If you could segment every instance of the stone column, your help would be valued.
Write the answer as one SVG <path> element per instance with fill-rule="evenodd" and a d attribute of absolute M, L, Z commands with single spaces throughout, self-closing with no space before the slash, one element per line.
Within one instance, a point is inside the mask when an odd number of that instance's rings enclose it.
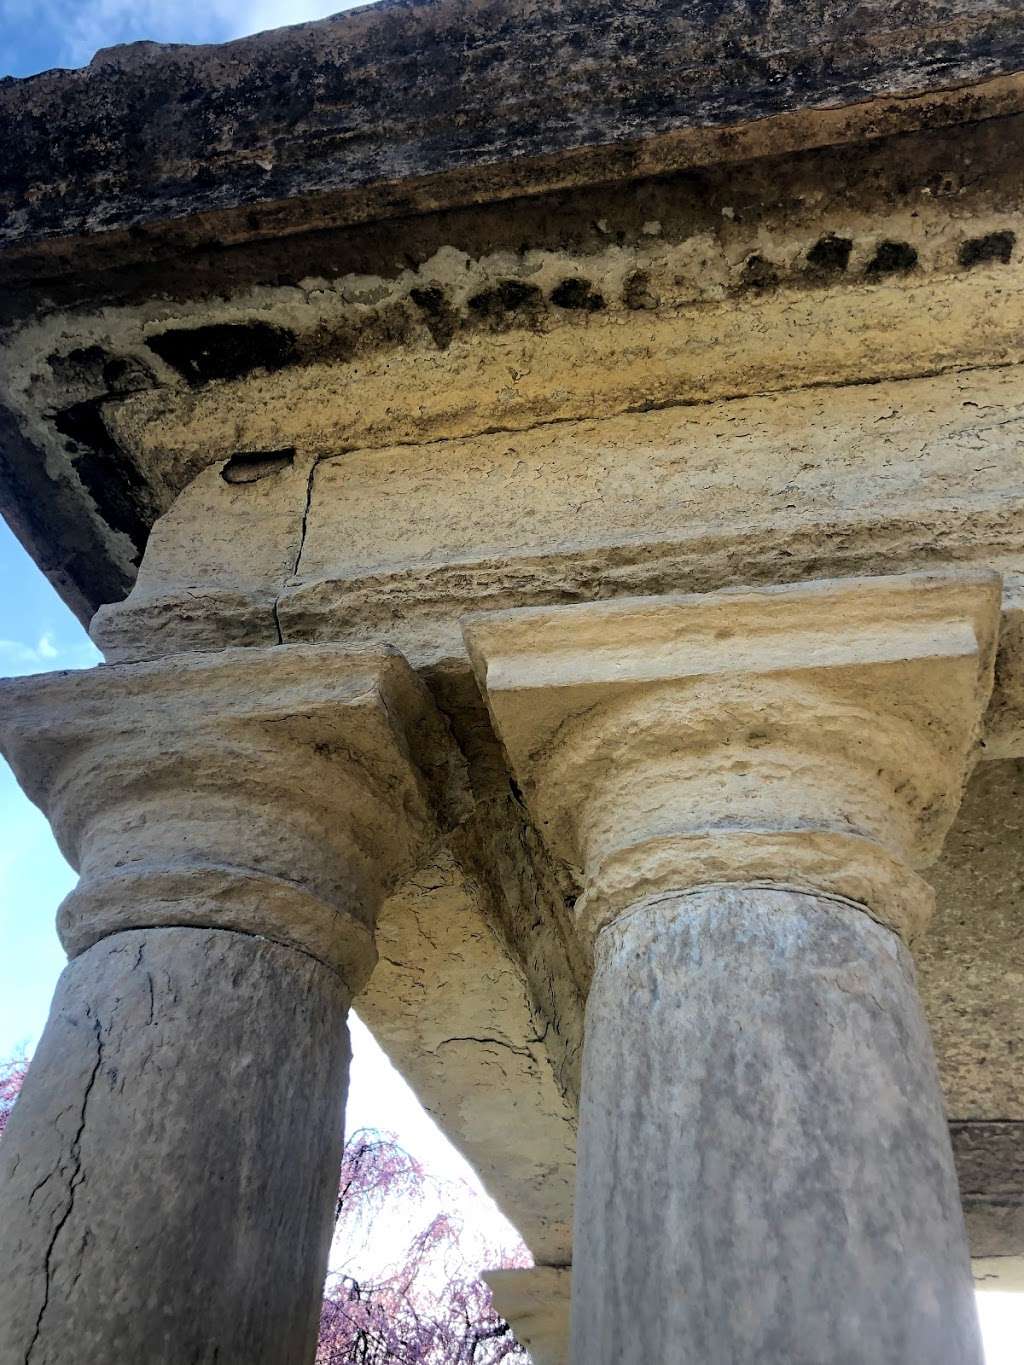
<path fill-rule="evenodd" d="M 228 651 L 7 683 L 0 694 L 1 745 L 30 796 L 49 814 L 64 853 L 81 870 L 81 882 L 59 911 L 59 931 L 71 958 L 0 1150 L 0 1362 L 4 1365 L 183 1365 L 299 1365 L 313 1356 L 337 1188 L 348 1063 L 346 1008 L 374 964 L 373 923 L 378 902 L 434 838 L 432 783 L 443 803 L 448 751 L 421 687 L 402 659 L 388 653 L 353 655 L 329 646 Z"/>
<path fill-rule="evenodd" d="M 594 947 L 595 971 L 587 1012 L 574 1245 L 571 1358 L 578 1365 L 697 1361 L 717 1365 L 979 1365 L 981 1357 L 962 1214 L 936 1069 L 905 943 L 927 922 L 932 894 L 917 872 L 937 855 L 969 772 L 991 683 L 999 594 L 994 576 L 950 574 L 869 579 L 488 615 L 466 628 L 474 664 L 525 795 L 552 847 L 580 876 L 579 925 Z"/>

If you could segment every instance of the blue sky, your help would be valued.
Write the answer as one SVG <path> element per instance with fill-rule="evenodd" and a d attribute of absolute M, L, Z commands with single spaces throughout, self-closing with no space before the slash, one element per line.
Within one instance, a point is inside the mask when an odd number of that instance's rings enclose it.
<path fill-rule="evenodd" d="M 353 7 L 342 0 L 203 0 L 202 4 L 163 3 L 159 0 L 0 0 L 0 75 L 25 76 L 54 66 L 85 66 L 98 48 L 145 39 L 172 42 L 218 42 L 264 29 L 318 18 Z M 75 880 L 55 845 L 44 817 L 24 798 L 6 765 L 0 762 L 0 1058 L 34 1046 L 42 1029 L 53 987 L 65 960 L 53 926 L 57 906 Z M 445 1203 L 461 1212 L 473 1240 L 510 1242 L 512 1233 L 456 1151 L 443 1138 L 358 1020 L 353 1025 L 354 1056 L 348 1127 L 375 1125 L 390 1129 L 444 1181 L 468 1181 L 470 1189 L 450 1188 Z M 81 627 L 0 520 L 0 677 L 91 665 L 100 659 Z M 1024 1357 L 1024 1295 L 981 1295 L 988 1365 L 1020 1365 Z M 369 1259 L 385 1262 L 391 1249 L 386 1230 Z"/>
<path fill-rule="evenodd" d="M 45 1019 L 49 991 L 64 962 L 53 926 L 53 911 L 73 884 L 74 876 L 56 848 L 44 816 L 22 796 L 6 763 L 0 767 L 0 1057 L 10 1055 L 18 1046 L 34 1044 Z M 22 549 L 6 525 L 0 521 L 0 675 L 13 676 L 64 667 L 87 667 L 100 659 L 84 631 Z"/>
<path fill-rule="evenodd" d="M 340 0 L 209 0 L 198 3 L 170 3 L 165 0 L 0 0 L 0 75 L 24 76 L 53 67 L 85 66 L 98 49 L 119 43 L 147 40 L 196 43 L 219 42 L 263 30 L 322 17 L 353 7 Z"/>

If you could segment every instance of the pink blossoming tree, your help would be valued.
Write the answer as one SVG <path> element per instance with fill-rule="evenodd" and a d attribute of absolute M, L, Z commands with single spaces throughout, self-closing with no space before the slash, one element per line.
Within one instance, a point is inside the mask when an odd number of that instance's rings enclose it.
<path fill-rule="evenodd" d="M 0 1061 L 0 1137 L 5 1130 L 9 1116 L 27 1070 L 27 1061 L 23 1058 L 17 1058 L 6 1061 Z"/>
<path fill-rule="evenodd" d="M 402 1248 L 394 1266 L 368 1283 L 344 1272 L 329 1278 L 322 1314 L 316 1365 L 526 1365 L 528 1358 L 516 1342 L 508 1325 L 493 1312 L 487 1287 L 466 1262 L 461 1226 L 450 1213 L 434 1212 Z M 355 1247 L 372 1222 L 408 1222 L 437 1192 L 423 1168 L 388 1135 L 363 1130 L 349 1138 L 344 1154 L 338 1206 L 338 1244 L 344 1251 Z M 530 1264 L 526 1250 L 521 1245 L 510 1252 L 491 1248 L 484 1251 L 491 1266 Z"/>

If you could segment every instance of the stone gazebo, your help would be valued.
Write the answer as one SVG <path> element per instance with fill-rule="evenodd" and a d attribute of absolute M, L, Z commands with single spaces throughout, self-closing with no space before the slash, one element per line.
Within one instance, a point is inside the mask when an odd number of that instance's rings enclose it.
<path fill-rule="evenodd" d="M 0 496 L 5 517 L 105 653 L 104 667 L 2 684 L 0 745 L 82 879 L 57 916 L 70 962 L 0 1153 L 1 1365 L 305 1365 L 311 1359 L 332 1218 L 352 1005 L 523 1235 L 537 1268 L 493 1275 L 497 1303 L 542 1365 L 978 1365 L 972 1283 L 1022 1284 L 1024 1232 L 1024 27 L 1019 0 L 479 0 L 385 0 L 379 6 L 217 47 L 137 45 L 100 52 L 88 68 L 0 83 Z"/>

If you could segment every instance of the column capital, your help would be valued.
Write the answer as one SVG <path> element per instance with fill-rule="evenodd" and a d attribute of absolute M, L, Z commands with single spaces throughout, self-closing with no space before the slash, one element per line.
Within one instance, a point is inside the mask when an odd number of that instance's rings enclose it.
<path fill-rule="evenodd" d="M 57 927 L 71 957 L 114 931 L 164 925 L 214 927 L 257 934 L 305 951 L 339 972 L 354 992 L 373 966 L 372 930 L 377 905 L 403 874 L 412 870 L 435 840 L 458 787 L 457 760 L 423 684 L 400 655 L 387 649 L 356 652 L 337 646 L 294 645 L 175 656 L 154 662 L 24 678 L 0 684 L 0 746 L 28 795 L 49 816 L 62 851 L 82 877 L 60 909 Z"/>
<path fill-rule="evenodd" d="M 476 615 L 464 627 L 470 657 L 518 780 L 552 851 L 577 871 L 585 889 L 576 910 L 582 926 L 594 934 L 639 899 L 723 883 L 776 885 L 828 894 L 856 902 L 909 939 L 928 919 L 933 895 L 917 872 L 938 856 L 974 759 L 992 683 L 1001 583 L 996 574 L 968 571 L 835 580 L 697 595 L 644 598 Z"/>
<path fill-rule="evenodd" d="M 571 1283 L 572 1267 L 539 1265 L 527 1268 L 502 1269 L 483 1272 L 482 1278 L 491 1290 L 494 1308 L 511 1327 L 519 1343 L 528 1350 L 533 1365 L 569 1365 L 569 1351 Z"/>

